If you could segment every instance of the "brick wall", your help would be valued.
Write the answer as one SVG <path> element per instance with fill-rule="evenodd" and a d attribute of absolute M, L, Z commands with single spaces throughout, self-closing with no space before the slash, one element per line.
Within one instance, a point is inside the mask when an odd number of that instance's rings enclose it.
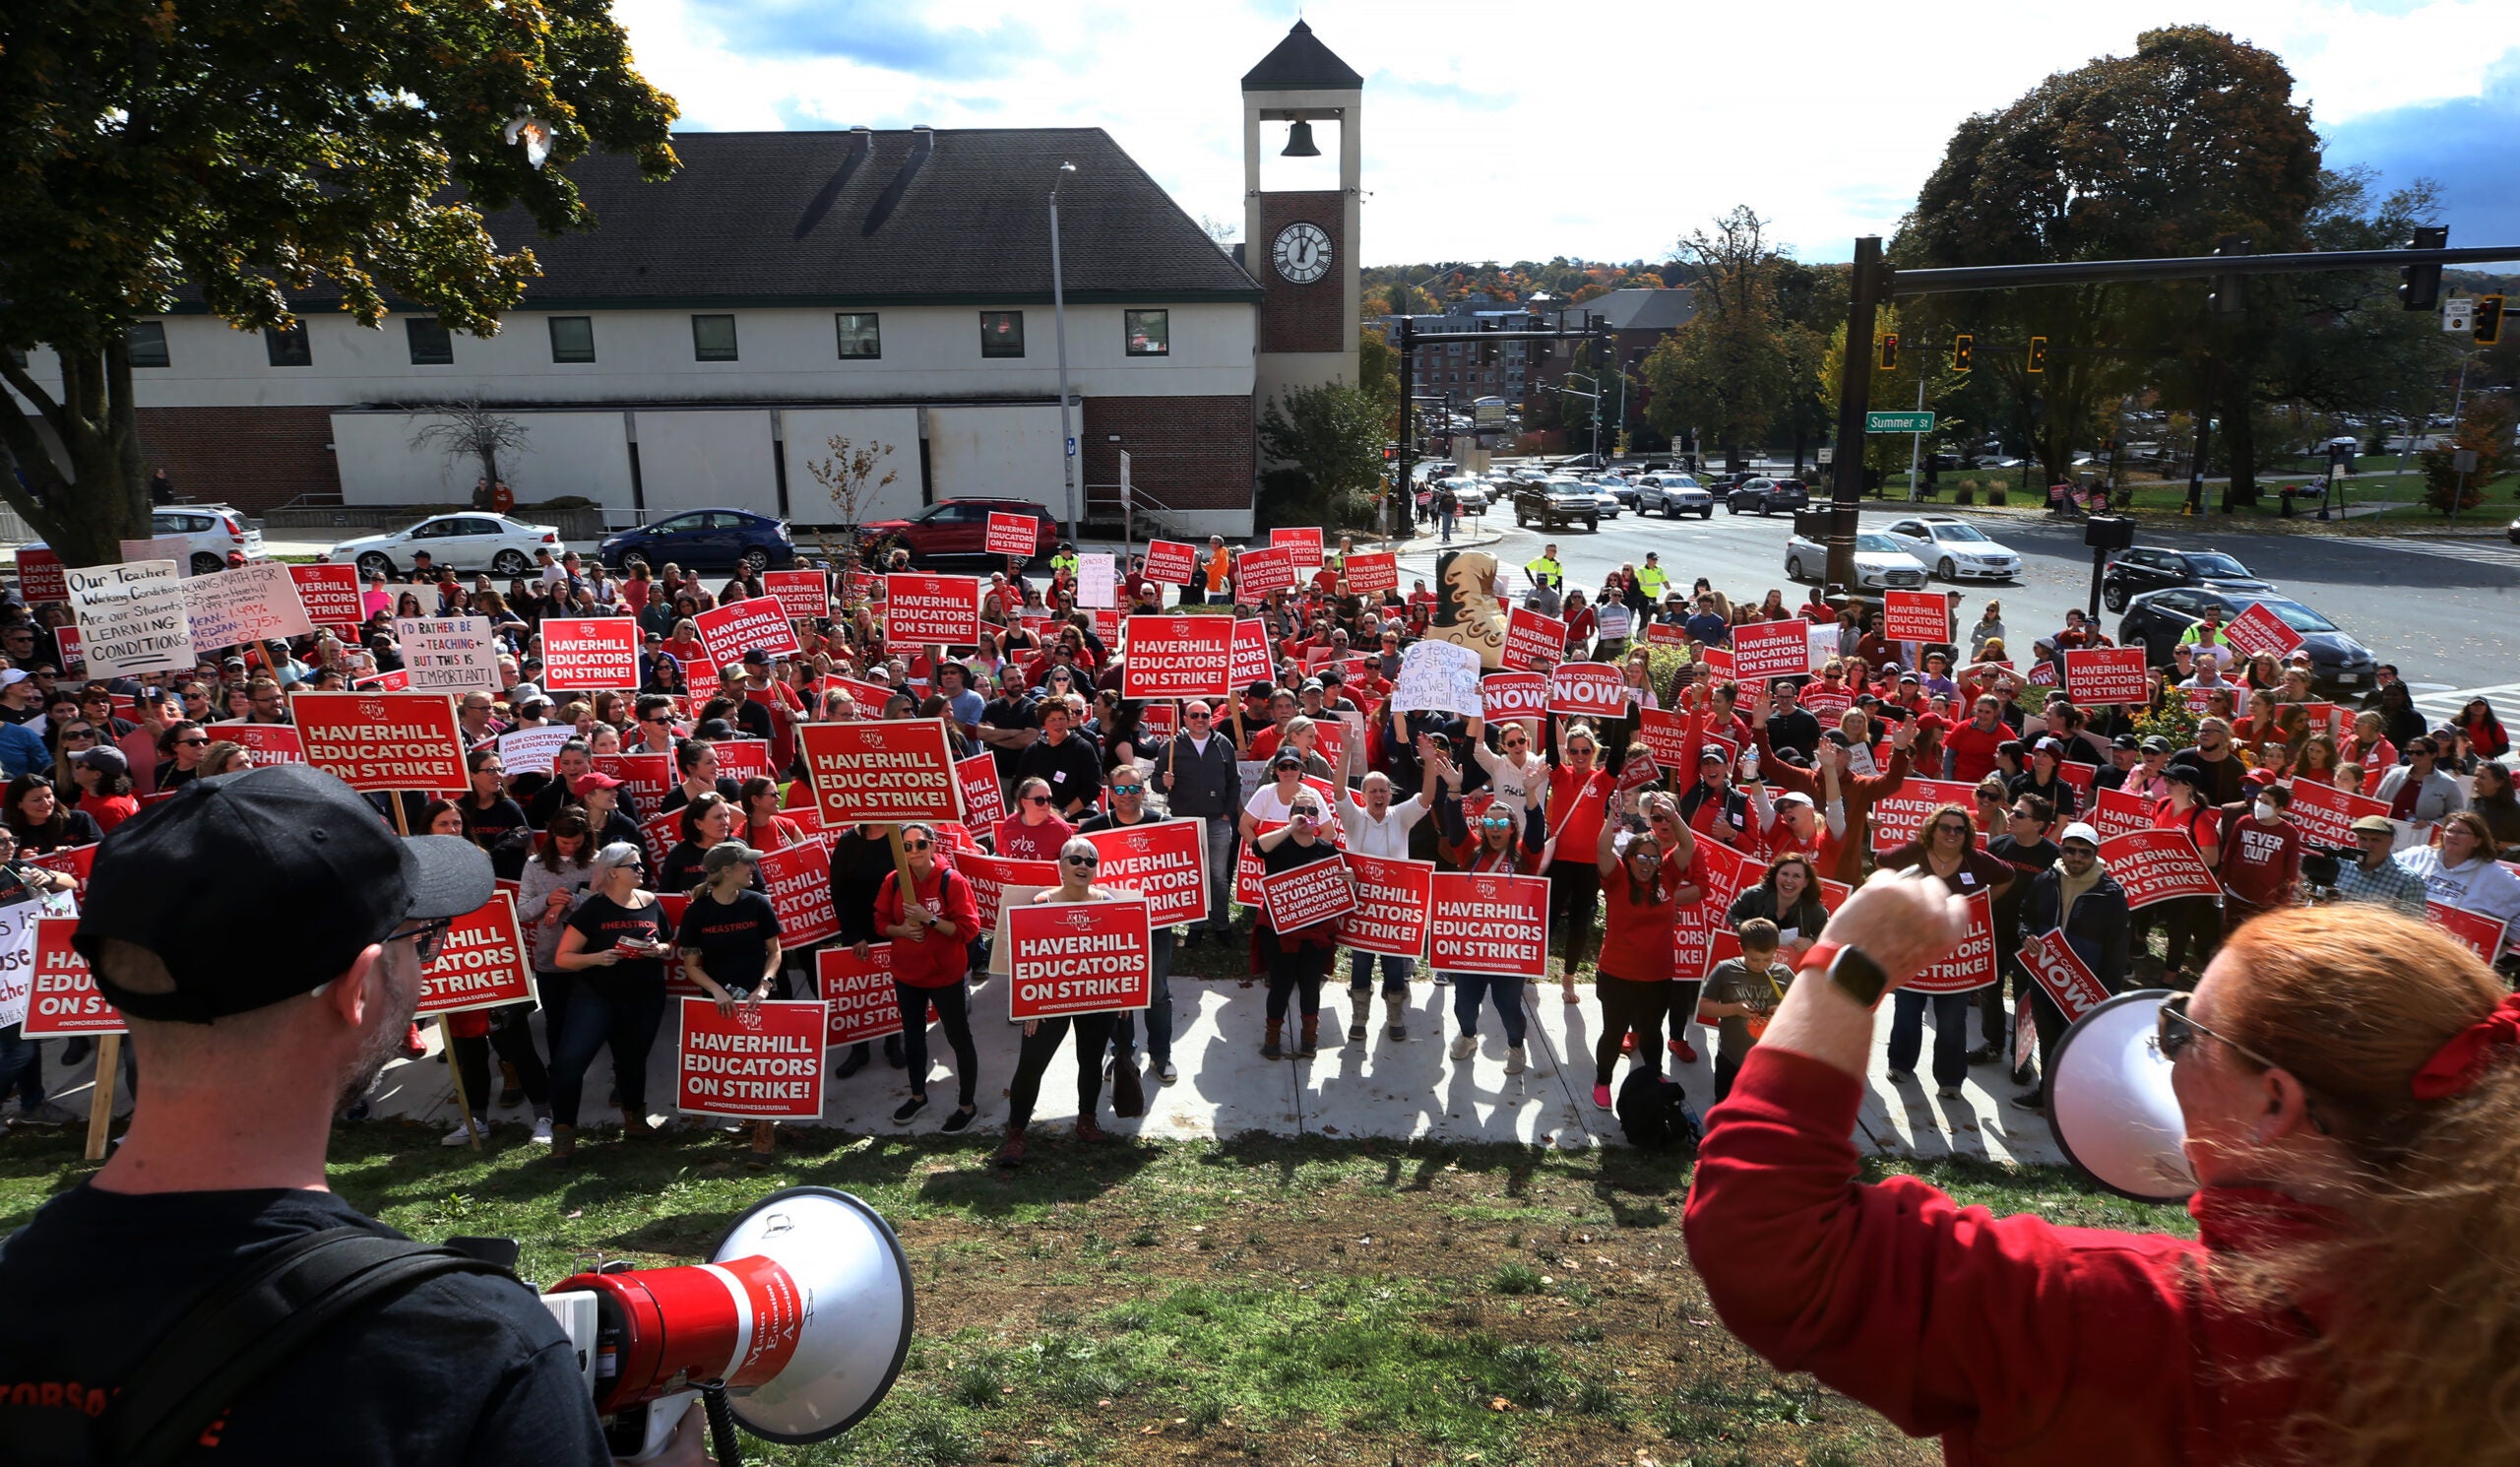
<path fill-rule="evenodd" d="M 1261 197 L 1259 236 L 1245 248 L 1250 271 L 1266 290 L 1259 323 L 1260 351 L 1343 351 L 1354 339 L 1354 324 L 1346 320 L 1342 291 L 1353 242 L 1344 236 L 1345 196 L 1335 190 L 1266 194 Z M 1319 225 L 1332 240 L 1332 266 L 1318 281 L 1300 286 L 1288 282 L 1276 269 L 1271 255 L 1278 232 L 1284 225 L 1300 220 Z"/>
<path fill-rule="evenodd" d="M 1117 484 L 1120 451 L 1131 454 L 1131 482 L 1166 506 L 1181 510 L 1246 510 L 1252 507 L 1256 450 L 1252 401 L 1246 396 L 1177 397 L 1087 397 L 1083 404 L 1082 473 L 1085 484 Z"/>
<path fill-rule="evenodd" d="M 324 407 L 224 407 L 220 408 L 143 408 L 136 412 L 145 469 L 165 468 L 179 497 L 199 502 L 222 502 L 255 515 L 305 494 L 338 498 L 341 486 L 332 449 L 331 409 Z"/>

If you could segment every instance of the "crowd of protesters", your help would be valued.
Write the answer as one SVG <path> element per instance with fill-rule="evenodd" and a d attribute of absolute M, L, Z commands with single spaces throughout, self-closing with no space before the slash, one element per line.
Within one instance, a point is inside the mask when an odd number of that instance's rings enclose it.
<path fill-rule="evenodd" d="M 1971 994 L 1898 994 L 1890 1043 L 1894 1079 L 1924 1065 L 1948 1096 L 1975 1065 L 2003 1064 L 2019 1007 L 2049 1045 L 2065 1017 L 2013 958 L 2022 939 L 2055 931 L 2111 990 L 2160 930 L 2170 984 L 2188 987 L 2224 940 L 2252 917 L 2307 901 L 2375 902 L 2421 917 L 2428 901 L 2520 923 L 2520 829 L 2502 726 L 2483 698 L 2432 727 L 2388 667 L 2344 733 L 2314 719 L 2307 663 L 2237 657 L 2216 624 L 2182 642 L 2140 705 L 2079 708 L 2060 690 L 2062 654 L 2109 640 L 2077 612 L 2016 658 L 1999 602 L 1935 643 L 1887 639 L 1874 609 L 1679 587 L 1654 558 L 1574 587 L 1550 547 L 1513 578 L 1521 603 L 1566 623 L 1562 658 L 1620 668 L 1629 701 L 1621 717 L 1498 719 L 1392 707 L 1404 658 L 1440 612 L 1434 592 L 1350 593 L 1344 541 L 1296 590 L 1241 597 L 1238 552 L 1214 539 L 1185 587 L 1150 582 L 1138 556 L 1119 567 L 1118 610 L 1228 607 L 1264 623 L 1274 672 L 1222 699 L 1150 707 L 1122 697 L 1121 651 L 1078 602 L 1077 559 L 1063 546 L 1048 579 L 990 575 L 974 648 L 887 646 L 877 579 L 833 582 L 828 616 L 797 624 L 799 654 L 749 653 L 695 682 L 699 614 L 768 593 L 749 573 L 710 583 L 670 565 L 616 578 L 569 553 L 505 583 L 419 566 L 404 583 L 368 580 L 357 633 L 219 650 L 185 674 L 147 684 L 64 675 L 61 606 L 0 606 L 0 903 L 75 884 L 75 854 L 170 790 L 255 762 L 238 725 L 288 724 L 293 693 L 366 685 L 401 669 L 395 615 L 481 615 L 500 639 L 499 686 L 459 699 L 471 789 L 404 811 L 412 828 L 464 835 L 517 883 L 540 1005 L 458 1017 L 450 1056 L 481 1111 L 530 1106 L 535 1138 L 573 1158 L 591 1064 L 607 1050 L 625 1132 L 647 1129 L 646 1062 L 665 1014 L 667 959 L 722 1008 L 804 991 L 806 954 L 786 946 L 757 866 L 763 854 L 821 840 L 844 945 L 889 942 L 901 1026 L 880 1051 L 905 1076 L 899 1122 L 922 1112 L 943 1051 L 957 1091 L 948 1131 L 978 1119 L 982 1080 L 1012 1085 L 1001 1157 L 1019 1163 L 1039 1086 L 1072 1038 L 1083 1140 L 1097 1139 L 1104 1079 L 1123 1114 L 1139 1091 L 1139 1046 L 1157 1083 L 1176 1081 L 1170 970 L 1176 950 L 1230 943 L 1257 997 L 1247 1039 L 1268 1059 L 1316 1054 L 1340 946 L 1334 924 L 1282 932 L 1233 901 L 1235 858 L 1247 849 L 1270 873 L 1354 852 L 1546 879 L 1551 974 L 1563 1002 L 1600 1004 L 1593 1099 L 1609 1110 L 1615 1073 L 1695 1062 L 1698 1025 L 1713 1025 L 1718 1091 L 1728 1086 L 1830 915 L 1824 896 L 1882 869 L 1920 868 L 1955 894 L 1992 898 L 2001 977 Z M 1059 862 L 1064 883 L 1042 900 L 1093 900 L 1098 831 L 1166 818 L 1202 821 L 1210 886 L 1205 921 L 1157 933 L 1150 1008 L 1028 1026 L 1015 1076 L 979 1075 L 972 990 L 987 982 L 985 939 L 959 851 Z M 992 756 L 1007 816 L 984 829 L 906 827 L 898 869 L 889 829 L 814 830 L 798 813 L 798 726 L 849 719 L 941 719 L 958 758 Z M 2224 890 L 2128 911 L 2090 816 L 2101 790 L 2139 797 L 2153 826 L 2185 831 Z M 631 615 L 641 626 L 638 687 L 589 693 L 545 690 L 538 628 L 546 616 Z M 1491 1005 L 1514 1074 L 1528 1067 L 1524 979 L 1430 971 L 1453 994 L 1452 1059 L 1470 1061 Z M 1713 666 L 1740 624 L 1795 620 L 1820 649 L 1810 675 L 1743 686 Z M 1709 851 L 1721 845 L 1757 863 L 1757 879 L 1711 917 L 1740 955 L 1680 972 L 1670 933 L 1707 895 Z M 1416 962 L 1355 951 L 1348 966 L 1346 1040 L 1368 1045 L 1378 987 L 1390 1041 L 1405 1041 Z M 2381 800 L 2326 878 L 2286 808 L 2304 780 Z M 1876 857 L 1878 808 L 1913 779 L 1954 780 L 1974 790 Z M 0 1078 L 31 1122 L 71 1119 L 46 1093 L 41 1046 L 0 1029 Z M 1640 711 L 1690 711 L 1706 738 L 1687 767 L 1640 772 Z M 572 730 L 546 773 L 509 773 L 497 737 L 537 727 Z M 600 760 L 670 753 L 676 783 L 648 810 Z M 726 740 L 759 740 L 771 772 L 737 780 L 718 762 Z M 674 812 L 678 839 L 660 857 L 643 843 L 641 821 Z M 874 1062 L 863 1044 L 834 1056 L 843 1081 Z M 662 918 L 657 894 L 691 896 L 678 926 Z M 2019 1067 L 2020 1104 L 2043 1104 L 2032 1067 Z"/>

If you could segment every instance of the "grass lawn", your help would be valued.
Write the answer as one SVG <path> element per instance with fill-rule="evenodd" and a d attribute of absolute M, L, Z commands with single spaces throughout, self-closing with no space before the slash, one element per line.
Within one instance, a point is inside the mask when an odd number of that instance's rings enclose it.
<path fill-rule="evenodd" d="M 435 1128 L 372 1123 L 336 1133 L 333 1182 L 351 1202 L 415 1236 L 502 1233 L 522 1240 L 525 1275 L 548 1283 L 594 1252 L 655 1264 L 691 1261 L 762 1191 L 800 1181 L 840 1186 L 869 1200 L 896 1226 L 916 1271 L 917 1340 L 899 1384 L 874 1415 L 843 1440 L 804 1450 L 751 1443 L 757 1461 L 885 1464 L 1213 1462 L 1730 1464 L 1928 1463 L 1939 1454 L 1808 1378 L 1772 1371 L 1714 1321 L 1677 1227 L 1689 1174 L 1685 1159 L 1609 1148 L 1598 1152 L 1277 1137 L 1087 1148 L 1048 1137 L 1017 1174 L 988 1165 L 993 1140 L 786 1132 L 776 1166 L 748 1171 L 728 1137 L 690 1129 L 640 1144 L 591 1137 L 573 1172 L 552 1172 L 512 1127 L 483 1157 L 438 1147 Z M 2184 1211 L 2122 1202 L 2063 1173 L 1947 1164 L 1919 1169 L 1965 1201 L 2080 1224 L 2189 1231 Z M 19 1226 L 44 1198 L 87 1175 L 73 1135 L 0 1140 L 0 1231 Z"/>

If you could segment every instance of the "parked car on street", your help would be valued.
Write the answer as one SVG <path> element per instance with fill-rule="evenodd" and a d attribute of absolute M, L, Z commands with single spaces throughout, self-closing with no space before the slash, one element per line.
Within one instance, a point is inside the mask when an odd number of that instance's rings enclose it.
<path fill-rule="evenodd" d="M 1602 500 L 1586 487 L 1569 479 L 1552 479 L 1537 483 L 1525 482 L 1514 488 L 1512 499 L 1517 527 L 1538 523 L 1548 529 L 1563 529 L 1579 523 L 1589 530 L 1598 531 L 1602 514 Z"/>
<path fill-rule="evenodd" d="M 2323 697 L 2349 702 L 2371 690 L 2375 683 L 2376 660 L 2373 653 L 2315 610 L 2273 592 L 2211 586 L 2182 586 L 2143 593 L 2128 602 L 2117 632 L 2120 646 L 2145 646 L 2149 666 L 2172 666 L 2173 652 L 2183 632 L 2200 622 L 2208 606 L 2219 607 L 2227 623 L 2253 605 L 2263 606 L 2304 638 L 2300 649 L 2311 657 L 2313 690 Z"/>
<path fill-rule="evenodd" d="M 1638 479 L 1636 507 L 1640 517 L 1659 512 L 1665 517 L 1674 519 L 1685 513 L 1695 513 L 1703 520 L 1712 518 L 1715 497 L 1690 475 L 1674 472 L 1647 473 Z"/>
<path fill-rule="evenodd" d="M 1894 521 L 1881 532 L 1945 581 L 1978 580 L 2006 581 L 2019 576 L 2022 558 L 2008 547 L 1995 542 L 1969 521 L 1947 516 L 1924 516 Z"/>
<path fill-rule="evenodd" d="M 598 554 L 604 564 L 624 569 L 642 562 L 657 567 L 670 562 L 686 569 L 732 569 L 739 565 L 755 570 L 793 568 L 796 554 L 787 522 L 779 519 L 729 507 L 685 511 L 609 536 L 600 542 Z"/>
<path fill-rule="evenodd" d="M 1601 475 L 1588 481 L 1595 487 L 1608 493 L 1624 507 L 1635 508 L 1637 491 L 1633 477 L 1613 472 Z"/>
<path fill-rule="evenodd" d="M 1590 495 L 1598 502 L 1601 519 L 1616 519 L 1623 508 L 1622 502 L 1608 486 L 1597 481 L 1576 481 L 1573 486 L 1580 491 Z"/>
<path fill-rule="evenodd" d="M 972 497 L 941 500 L 904 518 L 870 521 L 859 528 L 860 539 L 868 544 L 909 549 L 913 565 L 922 568 L 947 562 L 1002 562 L 1003 556 L 991 556 L 984 545 L 989 513 L 1021 515 L 1037 520 L 1034 557 L 1048 557 L 1059 541 L 1056 521 L 1048 509 L 1038 502 L 1009 498 Z"/>
<path fill-rule="evenodd" d="M 1729 490 L 1726 496 L 1728 512 L 1736 515 L 1749 508 L 1764 517 L 1779 509 L 1799 510 L 1809 507 L 1807 487 L 1798 479 L 1759 477 L 1749 478 Z"/>
<path fill-rule="evenodd" d="M 536 568 L 535 551 L 549 548 L 556 558 L 565 549 L 556 527 L 537 525 L 487 512 L 468 511 L 429 517 L 400 532 L 356 538 L 338 543 L 321 557 L 326 563 L 353 563 L 363 575 L 380 574 L 390 577 L 411 568 L 416 552 L 426 551 L 434 568 L 490 573 L 511 578 L 528 574 Z"/>
<path fill-rule="evenodd" d="M 151 535 L 157 539 L 181 538 L 185 542 L 181 556 L 187 563 L 187 574 L 208 574 L 227 568 L 231 552 L 249 561 L 267 558 L 263 536 L 240 512 L 225 504 L 184 504 L 153 507 Z M 25 548 L 44 550 L 43 541 L 32 542 Z"/>
<path fill-rule="evenodd" d="M 2248 592 L 2273 592 L 2273 583 L 2259 577 L 2232 555 L 2214 549 L 2174 550 L 2138 546 L 2119 551 L 2109 560 L 2103 569 L 2102 588 L 2105 605 L 2112 611 L 2123 611 L 2131 599 L 2144 593 L 2174 587 L 2203 587 Z"/>
<path fill-rule="evenodd" d="M 1922 589 L 1927 585 L 1926 567 L 1886 536 L 1878 533 L 1863 533 L 1857 536 L 1855 561 L 1859 590 Z M 1826 576 L 1828 549 L 1826 543 L 1796 534 L 1786 543 L 1784 563 L 1788 578 L 1797 582 L 1819 581 Z"/>
<path fill-rule="evenodd" d="M 1455 495 L 1459 514 L 1477 514 L 1484 511 L 1491 504 L 1491 490 L 1487 483 L 1478 478 L 1464 477 L 1444 479 L 1439 482 L 1438 488 L 1450 488 Z"/>

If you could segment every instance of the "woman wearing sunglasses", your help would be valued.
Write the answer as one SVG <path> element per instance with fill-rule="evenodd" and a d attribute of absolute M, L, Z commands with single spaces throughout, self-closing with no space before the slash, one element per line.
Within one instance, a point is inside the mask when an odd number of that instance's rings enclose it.
<path fill-rule="evenodd" d="M 1941 1434 L 1951 1461 L 2445 1463 L 2511 1461 L 2509 1417 L 2479 1406 L 2508 1390 L 2520 1303 L 2520 1001 L 2464 946 L 2429 925 L 2363 907 L 2280 910 L 2236 931 L 2193 990 L 2161 1006 L 2157 1038 L 2183 1117 L 2195 1239 L 2061 1228 L 2030 1215 L 1991 1220 L 1910 1177 L 1852 1186 L 1850 1134 L 1871 1047 L 1874 995 L 1948 952 L 1965 930 L 1958 905 L 1928 882 L 1895 876 L 1866 883 L 1837 914 L 1704 1138 L 1684 1224 L 1693 1261 L 1726 1324 L 1754 1349 L 1855 1396 L 1912 1435 Z"/>
<path fill-rule="evenodd" d="M 995 855 L 1003 858 L 1041 861 L 1054 861 L 1075 832 L 1075 827 L 1059 815 L 1053 806 L 1050 784 L 1039 776 L 1024 779 L 1017 787 L 1014 811 L 998 822 L 990 836 Z"/>
<path fill-rule="evenodd" d="M 1009 1087 L 1009 1118 L 996 1162 L 1003 1166 L 1021 1166 L 1026 1154 L 1026 1134 L 1042 1079 L 1074 1028 L 1078 1098 L 1077 1141 L 1090 1144 L 1107 1139 L 1099 1122 L 1104 1052 L 1110 1047 L 1118 1012 L 1106 1011 L 1026 1021 L 1016 1074 Z M 1128 899 L 1133 892 L 1094 884 L 1101 855 L 1092 842 L 1071 837 L 1058 854 L 1059 886 L 1034 896 L 1036 905 L 1066 904 Z"/>
<path fill-rule="evenodd" d="M 1974 815 L 1956 802 L 1934 806 L 1915 839 L 1879 859 L 1878 867 L 1889 870 L 1916 869 L 1934 878 L 1950 895 L 1965 900 L 1984 893 L 1992 904 L 2010 885 L 2015 875 L 2009 863 L 1976 848 Z M 1902 990 L 1896 997 L 1888 1050 L 1889 1078 L 1898 1083 L 1913 1083 L 1922 1045 L 1922 1023 L 1930 999 L 1936 1033 L 1930 1068 L 1942 1099 L 1956 1099 L 1969 1070 L 1967 1023 L 1973 1000 L 1972 991 L 1928 994 Z"/>
<path fill-rule="evenodd" d="M 1287 932 L 1275 929 L 1263 905 L 1256 917 L 1254 944 L 1266 968 L 1269 982 L 1263 1057 L 1284 1058 L 1283 1033 L 1292 999 L 1300 994 L 1301 1035 L 1292 1052 L 1298 1058 L 1316 1054 L 1322 988 L 1335 958 L 1337 921 L 1332 919 Z M 1252 843 L 1266 873 L 1271 875 L 1341 858 L 1333 845 L 1321 796 L 1309 787 L 1300 787 L 1288 805 L 1287 823 L 1257 836 Z"/>
<path fill-rule="evenodd" d="M 900 830 L 911 881 L 905 894 L 899 869 L 884 876 L 874 904 L 877 931 L 892 942 L 892 970 L 911 1093 L 894 1114 L 895 1122 L 907 1124 L 927 1105 L 928 1059 L 926 1014 L 933 1005 L 955 1055 L 959 1088 L 958 1109 L 944 1118 L 941 1129 L 954 1134 L 966 1129 L 975 1117 L 978 1060 L 970 1023 L 968 980 L 969 945 L 978 929 L 976 900 L 968 879 L 938 859 L 937 838 L 932 826 L 910 822 Z"/>
<path fill-rule="evenodd" d="M 576 978 L 559 1033 L 551 1038 L 550 1086 L 554 1165 L 566 1167 L 572 1162 L 586 1072 L 598 1052 L 609 1049 L 626 1140 L 652 1134 L 645 1108 L 648 1057 L 666 1009 L 663 959 L 670 939 L 656 893 L 642 888 L 642 858 L 638 848 L 627 843 L 604 847 L 592 860 L 593 887 L 565 922 L 553 959 L 558 969 Z"/>
<path fill-rule="evenodd" d="M 1474 821 L 1468 819 L 1460 793 L 1463 775 L 1434 739 L 1422 738 L 1421 753 L 1445 787 L 1435 809 L 1444 859 L 1469 874 L 1536 875 L 1547 840 L 1541 797 L 1546 779 L 1532 779 L 1525 784 L 1518 803 L 1496 793 Z M 1492 998 L 1508 1048 L 1508 1065 L 1518 1064 L 1524 1054 L 1527 1017 L 1523 1000 L 1524 980 L 1519 976 L 1462 972 L 1438 972 L 1434 982 L 1452 987 L 1454 1014 L 1460 1031 L 1449 1052 L 1455 1062 L 1469 1061 L 1479 1049 L 1479 1018 L 1482 999 Z"/>
<path fill-rule="evenodd" d="M 200 722 L 188 718 L 170 725 L 158 738 L 158 748 L 160 758 L 155 777 L 155 789 L 162 793 L 201 778 L 202 758 L 213 741 Z"/>
<path fill-rule="evenodd" d="M 1604 819 L 1596 836 L 1595 857 L 1607 917 L 1595 985 L 1604 1026 L 1595 1047 L 1596 1075 L 1593 1097 L 1597 1110 L 1612 1109 L 1612 1070 L 1622 1050 L 1633 1050 L 1633 1067 L 1659 1069 L 1663 1020 L 1672 1001 L 1676 909 L 1682 901 L 1697 902 L 1703 893 L 1685 882 L 1684 872 L 1694 857 L 1695 841 L 1684 822 L 1668 822 L 1662 827 L 1677 836 L 1677 845 L 1669 851 L 1633 807 L 1616 820 Z M 1693 1012 L 1698 989 L 1692 981 L 1681 1015 Z M 1509 1061 L 1509 1072 L 1519 1070 L 1518 1052 Z"/>
<path fill-rule="evenodd" d="M 1601 881 L 1595 863 L 1586 857 L 1595 850 L 1616 778 L 1616 772 L 1599 761 L 1600 741 L 1591 725 L 1580 721 L 1568 724 L 1559 739 L 1563 765 L 1550 775 L 1547 797 L 1549 840 L 1542 864 L 1550 882 L 1548 913 L 1550 934 L 1563 933 L 1562 1000 L 1570 1006 L 1579 1002 L 1573 976 L 1591 951 Z"/>

